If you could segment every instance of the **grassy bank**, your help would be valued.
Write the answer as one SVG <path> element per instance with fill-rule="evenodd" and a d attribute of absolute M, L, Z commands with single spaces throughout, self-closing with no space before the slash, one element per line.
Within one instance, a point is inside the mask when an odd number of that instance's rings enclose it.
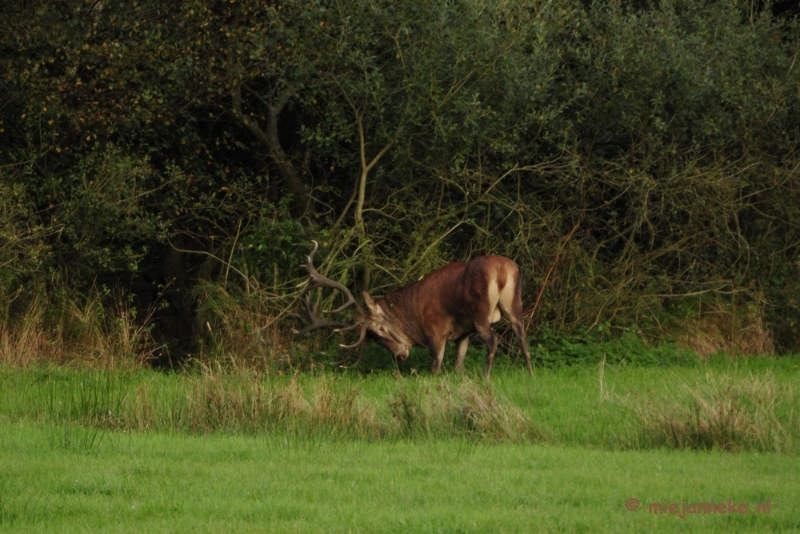
<path fill-rule="evenodd" d="M 613 449 L 650 449 L 654 448 L 743 450 L 797 454 L 800 441 L 800 399 L 795 391 L 800 373 L 795 359 L 741 359 L 667 367 L 604 364 L 539 369 L 531 378 L 515 366 L 498 366 L 490 384 L 473 375 L 411 376 L 386 371 L 367 375 L 353 372 L 311 372 L 294 375 L 258 374 L 250 370 L 226 371 L 197 370 L 191 373 L 164 374 L 151 371 L 119 371 L 57 368 L 0 368 L 0 419 L 11 422 L 48 422 L 66 425 L 82 425 L 104 432 L 119 430 L 158 431 L 204 434 L 219 432 L 255 435 L 278 432 L 322 438 L 378 440 L 464 438 L 488 442 L 533 442 Z"/>

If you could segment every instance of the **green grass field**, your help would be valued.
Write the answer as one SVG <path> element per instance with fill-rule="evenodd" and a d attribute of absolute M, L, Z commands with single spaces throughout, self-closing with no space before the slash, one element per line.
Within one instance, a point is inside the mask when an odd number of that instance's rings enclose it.
<path fill-rule="evenodd" d="M 603 451 L 577 447 L 529 444 L 481 444 L 463 440 L 369 442 L 354 440 L 312 440 L 273 436 L 251 437 L 224 435 L 194 436 L 160 433 L 110 433 L 90 449 L 52 447 L 52 427 L 5 423 L 2 429 L 0 531 L 230 532 L 643 532 L 718 532 L 789 531 L 800 529 L 798 466 L 797 458 L 772 454 L 762 455 L 680 451 Z M 724 502 L 730 499 L 754 509 L 757 503 L 771 501 L 770 514 L 690 515 L 685 517 L 648 513 L 648 502 L 681 501 Z M 626 502 L 635 497 L 645 504 L 637 511 L 627 511 Z"/>
<path fill-rule="evenodd" d="M 0 369 L 0 531 L 9 532 L 394 532 L 800 532 L 799 400 L 793 391 L 800 374 L 796 359 L 742 359 L 680 366 L 585 365 L 538 370 L 532 379 L 516 365 L 498 365 L 490 385 L 471 375 L 419 376 L 381 372 L 370 374 L 323 372 L 264 377 L 248 371 L 176 374 L 60 368 Z M 697 504 L 726 503 L 725 513 L 695 513 Z M 669 513 L 668 504 L 676 503 L 678 515 Z M 650 503 L 667 506 L 658 514 Z M 728 502 L 738 511 L 728 514 Z"/>

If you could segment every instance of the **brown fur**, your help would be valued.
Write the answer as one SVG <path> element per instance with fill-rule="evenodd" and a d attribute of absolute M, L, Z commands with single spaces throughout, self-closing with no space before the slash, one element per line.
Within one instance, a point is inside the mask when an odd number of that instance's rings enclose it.
<path fill-rule="evenodd" d="M 456 262 L 446 265 L 414 283 L 387 295 L 377 302 L 365 291 L 364 296 L 368 307 L 367 328 L 377 340 L 401 360 L 407 359 L 411 346 L 424 346 L 429 348 L 431 355 L 431 373 L 438 374 L 441 365 L 447 340 L 456 340 L 457 350 L 456 369 L 462 370 L 470 334 L 477 331 L 487 346 L 487 354 L 484 375 L 488 379 L 497 346 L 497 336 L 490 324 L 499 321 L 501 311 L 511 323 L 525 357 L 528 371 L 532 372 L 530 354 L 527 347 L 524 330 L 519 269 L 515 262 L 502 256 L 482 256 L 468 263 Z"/>

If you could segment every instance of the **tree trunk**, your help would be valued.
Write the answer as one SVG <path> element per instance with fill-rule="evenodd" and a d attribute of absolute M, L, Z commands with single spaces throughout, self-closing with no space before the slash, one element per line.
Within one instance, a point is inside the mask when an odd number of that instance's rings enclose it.
<path fill-rule="evenodd" d="M 254 119 L 243 114 L 242 109 L 241 84 L 235 87 L 232 92 L 232 100 L 233 114 L 241 123 L 260 143 L 264 148 L 277 169 L 283 181 L 286 192 L 291 194 L 293 198 L 292 212 L 295 218 L 300 218 L 307 214 L 310 207 L 310 196 L 299 172 L 281 146 L 278 133 L 278 115 L 292 93 L 289 89 L 285 90 L 279 97 L 275 104 L 268 102 L 248 88 L 266 107 L 268 115 L 266 130 L 262 129 Z"/>

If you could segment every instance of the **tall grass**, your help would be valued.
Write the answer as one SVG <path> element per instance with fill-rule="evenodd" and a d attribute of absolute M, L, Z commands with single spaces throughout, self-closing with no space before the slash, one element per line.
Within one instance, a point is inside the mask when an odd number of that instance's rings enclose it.
<path fill-rule="evenodd" d="M 0 416 L 65 424 L 69 422 L 112 430 L 175 431 L 199 434 L 218 432 L 254 434 L 280 432 L 308 436 L 357 439 L 442 438 L 461 436 L 482 440 L 518 442 L 533 439 L 538 435 L 533 422 L 516 406 L 488 385 L 467 377 L 432 379 L 420 383 L 416 380 L 389 378 L 383 384 L 392 391 L 384 396 L 366 392 L 368 381 L 327 374 L 314 376 L 298 374 L 291 377 L 267 376 L 251 370 L 227 371 L 205 367 L 200 373 L 165 375 L 147 371 L 135 373 L 100 369 L 19 371 L 5 370 L 8 381 L 22 380 L 0 397 Z"/>
<path fill-rule="evenodd" d="M 262 284 L 254 277 L 243 276 L 245 288 L 240 290 L 234 285 L 207 283 L 198 285 L 192 292 L 192 297 L 198 302 L 197 319 L 204 332 L 199 347 L 201 360 L 208 362 L 232 360 L 246 361 L 250 367 L 264 367 L 277 363 L 289 363 L 292 359 L 292 347 L 297 343 L 291 330 L 282 322 L 293 299 L 284 295 L 291 291 L 281 285 L 277 272 L 271 284 Z"/>
<path fill-rule="evenodd" d="M 139 317 L 129 298 L 122 294 L 116 294 L 104 287 L 93 287 L 85 293 L 61 291 L 55 296 L 46 297 L 44 289 L 33 290 L 33 294 L 12 317 L 6 310 L 3 326 L 0 330 L 0 363 L 15 366 L 25 366 L 49 363 L 132 369 L 141 366 L 154 356 L 157 347 L 150 333 L 150 321 L 153 310 L 147 310 L 143 317 Z"/>
<path fill-rule="evenodd" d="M 646 395 L 631 395 L 620 399 L 621 403 L 631 409 L 641 424 L 641 438 L 643 447 L 662 447 L 682 449 L 719 449 L 728 451 L 753 450 L 783 452 L 795 451 L 798 421 L 794 416 L 782 421 L 776 410 L 779 404 L 795 405 L 794 390 L 792 385 L 779 390 L 773 372 L 769 371 L 762 375 L 753 375 L 743 378 L 736 378 L 729 374 L 707 374 L 704 380 L 691 384 L 682 384 L 672 392 Z"/>
<path fill-rule="evenodd" d="M 775 351 L 775 344 L 772 333 L 766 326 L 760 309 L 754 307 L 732 308 L 721 303 L 706 304 L 704 308 L 699 301 L 697 310 L 692 310 L 688 317 L 674 320 L 675 324 L 674 328 L 675 338 L 683 345 L 702 356 L 723 352 L 729 355 L 772 355 Z"/>
<path fill-rule="evenodd" d="M 6 320 L 0 331 L 0 362 L 7 365 L 18 366 L 25 366 L 34 362 L 51 361 L 59 359 L 59 351 L 56 346 L 53 334 L 48 333 L 45 327 L 45 307 L 38 298 L 35 298 L 23 313 L 13 321 Z"/>
<path fill-rule="evenodd" d="M 536 439 L 539 433 L 535 425 L 518 407 L 493 390 L 488 384 L 466 379 L 456 383 L 446 380 L 425 387 L 401 385 L 389 400 L 393 424 L 406 437 L 435 437 L 455 435 L 472 437 L 487 441 L 512 441 L 516 442 Z"/>
<path fill-rule="evenodd" d="M 226 432 L 256 434 L 266 432 L 283 432 L 359 438 L 366 438 L 382 434 L 372 406 L 362 399 L 358 389 L 350 387 L 335 388 L 328 379 L 317 380 L 305 388 L 296 377 L 286 381 L 263 379 L 254 373 L 246 371 L 231 373 L 210 372 L 206 370 L 199 376 L 184 377 L 177 383 L 143 382 L 127 397 L 114 423 L 114 427 L 137 430 L 182 431 L 192 433 Z"/>
<path fill-rule="evenodd" d="M 539 441 L 615 449 L 716 449 L 726 451 L 770 451 L 796 455 L 800 441 L 800 404 L 792 385 L 799 371 L 786 365 L 766 369 L 737 361 L 743 368 L 714 365 L 676 368 L 648 368 L 613 365 L 538 370 L 535 378 L 526 377 L 515 365 L 500 366 L 491 384 L 467 375 L 409 376 L 389 373 L 360 375 L 325 372 L 281 376 L 248 369 L 233 370 L 207 366 L 194 372 L 176 373 L 95 369 L 33 368 L 25 369 L 0 368 L 0 419 L 43 421 L 59 425 L 53 443 L 90 447 L 95 439 L 85 428 L 206 434 L 219 432 L 250 435 L 282 433 L 311 438 L 370 440 L 402 439 L 429 440 L 460 438 L 483 442 L 524 442 Z"/>

